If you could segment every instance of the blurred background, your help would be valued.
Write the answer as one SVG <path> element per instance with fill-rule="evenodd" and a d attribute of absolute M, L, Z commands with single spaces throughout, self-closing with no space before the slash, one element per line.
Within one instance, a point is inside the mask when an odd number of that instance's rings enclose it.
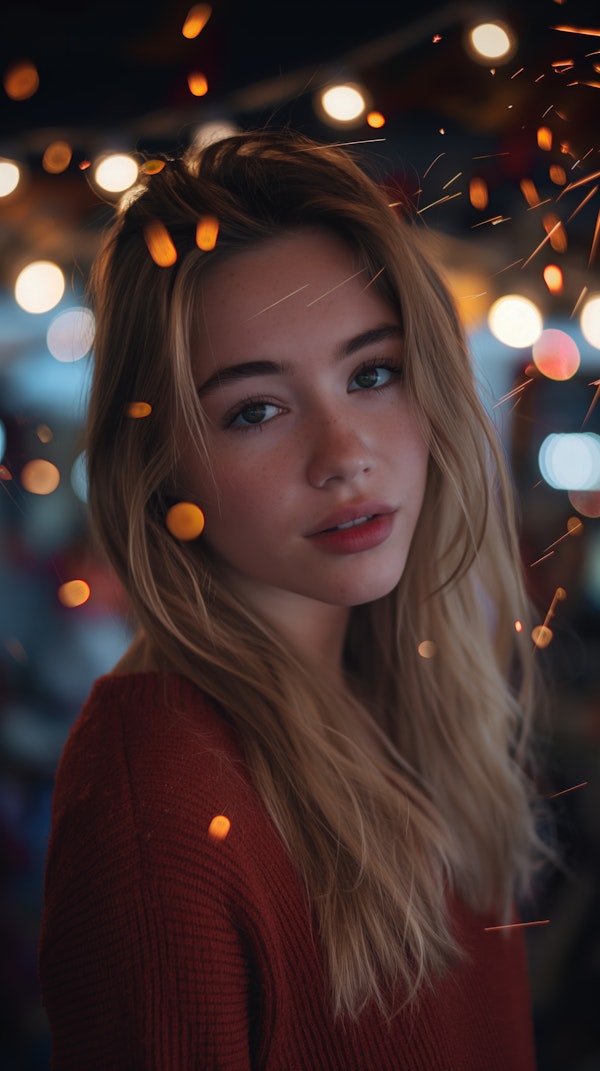
<path fill-rule="evenodd" d="M 95 677 L 111 668 L 131 639 L 123 593 L 88 542 L 82 437 L 95 325 L 84 291 L 100 233 L 122 192 L 134 185 L 142 162 L 236 130 L 289 124 L 324 142 L 347 142 L 373 176 L 411 203 L 455 294 L 471 343 L 481 394 L 500 432 L 514 475 L 522 528 L 522 557 L 540 620 L 531 644 L 551 683 L 548 724 L 539 734 L 546 758 L 541 782 L 565 865 L 544 878 L 522 910 L 528 927 L 539 1071 L 600 1071 L 600 779 L 600 217 L 600 15 L 597 4 L 577 0 L 399 5 L 375 0 L 363 3 L 214 0 L 213 5 L 150 0 L 142 5 L 92 1 L 5 5 L 0 36 L 0 772 L 0 1067 L 8 1071 L 48 1068 L 50 1040 L 38 990 L 36 957 L 53 777 L 64 739 Z"/>

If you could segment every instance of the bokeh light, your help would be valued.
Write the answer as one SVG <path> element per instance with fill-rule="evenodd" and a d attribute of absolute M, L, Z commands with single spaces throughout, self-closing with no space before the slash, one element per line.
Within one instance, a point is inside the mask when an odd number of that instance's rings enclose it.
<path fill-rule="evenodd" d="M 548 647 L 553 638 L 553 632 L 547 625 L 537 625 L 532 630 L 531 637 L 536 647 L 542 649 Z"/>
<path fill-rule="evenodd" d="M 364 113 L 366 106 L 364 95 L 358 87 L 351 84 L 344 84 L 330 87 L 322 92 L 319 99 L 321 107 L 326 117 L 340 123 L 349 123 L 359 118 Z"/>
<path fill-rule="evenodd" d="M 580 354 L 576 343 L 566 332 L 556 329 L 548 329 L 543 331 L 533 344 L 532 351 L 533 361 L 539 372 L 547 378 L 557 381 L 564 381 L 572 378 L 578 370 L 580 365 Z"/>
<path fill-rule="evenodd" d="M 530 346 L 539 338 L 543 328 L 543 322 L 541 314 L 535 303 L 526 297 L 512 294 L 498 298 L 492 305 L 488 314 L 488 325 L 491 332 L 498 340 L 514 348 L 522 348 Z"/>
<path fill-rule="evenodd" d="M 132 157 L 126 154 L 115 153 L 106 156 L 99 161 L 94 170 L 94 180 L 97 186 L 108 192 L 115 193 L 123 192 L 131 187 L 137 181 L 139 170 L 138 165 Z"/>
<path fill-rule="evenodd" d="M 187 79 L 189 89 L 193 96 L 200 97 L 205 95 L 208 91 L 208 82 L 205 75 L 203 73 L 195 71 L 188 74 Z"/>
<path fill-rule="evenodd" d="M 580 315 L 580 325 L 582 333 L 587 342 L 596 348 L 600 348 L 600 294 L 594 294 L 587 299 L 582 307 Z"/>
<path fill-rule="evenodd" d="M 152 407 L 149 403 L 141 401 L 135 401 L 129 403 L 126 410 L 126 414 L 133 419 L 142 419 L 148 416 L 152 413 Z"/>
<path fill-rule="evenodd" d="M 6 447 L 6 430 L 4 424 L 0 419 L 0 462 L 3 459 Z"/>
<path fill-rule="evenodd" d="M 188 12 L 182 28 L 182 35 L 188 39 L 193 39 L 198 36 L 210 18 L 212 11 L 211 5 L 207 4 L 195 4 Z"/>
<path fill-rule="evenodd" d="M 80 606 L 87 602 L 90 597 L 90 588 L 87 582 L 79 579 L 75 579 L 64 583 L 58 588 L 58 598 L 62 605 L 66 607 L 73 608 Z"/>
<path fill-rule="evenodd" d="M 42 159 L 42 166 L 49 174 L 59 174 L 65 171 L 68 167 L 72 158 L 72 149 L 69 143 L 63 140 L 58 140 L 49 144 L 45 150 Z"/>
<path fill-rule="evenodd" d="M 208 838 L 214 841 L 223 841 L 229 834 L 231 826 L 230 820 L 224 815 L 216 815 L 211 821 L 208 828 Z"/>
<path fill-rule="evenodd" d="M 380 129 L 384 126 L 386 121 L 384 115 L 378 111 L 370 111 L 366 118 L 367 124 L 374 129 Z"/>
<path fill-rule="evenodd" d="M 63 296 L 65 288 L 65 280 L 62 270 L 54 263 L 47 261 L 37 261 L 28 265 L 19 273 L 15 285 L 15 298 L 20 307 L 28 312 L 37 314 L 47 312 L 58 304 Z"/>
<path fill-rule="evenodd" d="M 88 497 L 87 463 L 85 451 L 82 451 L 75 460 L 71 468 L 70 477 L 70 481 L 72 489 L 77 498 L 83 503 L 87 503 Z"/>
<path fill-rule="evenodd" d="M 193 135 L 192 142 L 195 147 L 201 148 L 219 141 L 240 132 L 240 127 L 230 120 L 224 118 L 204 122 L 197 127 Z"/>
<path fill-rule="evenodd" d="M 161 267 L 168 267 L 173 265 L 177 259 L 177 252 L 173 242 L 167 229 L 162 222 L 158 220 L 154 220 L 145 225 L 144 230 L 144 236 L 147 247 L 152 258 L 157 265 Z"/>
<path fill-rule="evenodd" d="M 425 640 L 420 642 L 417 649 L 419 656 L 425 659 L 430 659 L 436 654 L 437 648 L 435 642 L 430 640 Z"/>
<path fill-rule="evenodd" d="M 600 489 L 588 491 L 582 490 L 571 490 L 568 494 L 569 501 L 574 508 L 585 517 L 594 518 L 600 517 Z"/>
<path fill-rule="evenodd" d="M 514 52 L 515 45 L 513 35 L 505 24 L 498 22 L 486 22 L 478 25 L 471 29 L 468 38 L 471 54 L 481 62 L 506 62 Z"/>
<path fill-rule="evenodd" d="M 53 440 L 54 434 L 51 428 L 46 424 L 39 424 L 36 429 L 36 435 L 41 443 L 47 444 Z"/>
<path fill-rule="evenodd" d="M 537 133 L 537 142 L 540 149 L 544 151 L 549 151 L 552 147 L 552 131 L 547 127 L 539 127 Z"/>
<path fill-rule="evenodd" d="M 488 203 L 488 189 L 486 181 L 480 177 L 474 177 L 470 180 L 469 187 L 469 197 L 471 205 L 478 210 L 482 210 L 486 208 Z"/>
<path fill-rule="evenodd" d="M 196 232 L 196 241 L 198 248 L 204 251 L 209 251 L 215 248 L 219 230 L 219 224 L 217 218 L 213 216 L 206 216 L 201 218 L 197 225 Z"/>
<path fill-rule="evenodd" d="M 21 482 L 24 489 L 33 494 L 46 495 L 55 491 L 60 482 L 60 474 L 58 468 L 52 463 L 44 459 L 33 459 L 24 466 L 21 472 Z"/>
<path fill-rule="evenodd" d="M 22 60 L 12 64 L 6 71 L 3 80 L 4 89 L 8 97 L 16 101 L 23 101 L 33 96 L 39 87 L 39 75 L 35 64 L 28 60 Z"/>
<path fill-rule="evenodd" d="M 561 268 L 553 264 L 545 265 L 543 272 L 544 281 L 550 293 L 556 294 L 561 292 L 563 288 L 563 274 Z"/>
<path fill-rule="evenodd" d="M 95 320 L 92 311 L 85 307 L 76 307 L 59 314 L 49 326 L 46 337 L 47 346 L 53 357 L 59 362 L 68 363 L 76 361 L 84 357 L 90 350 L 94 341 Z"/>
<path fill-rule="evenodd" d="M 592 490 L 600 490 L 600 436 L 593 433 L 557 433 L 548 435 L 541 444 L 538 456 L 539 469 L 544 480 L 553 488 L 567 491 Z"/>
<path fill-rule="evenodd" d="M 168 529 L 173 536 L 183 541 L 191 541 L 200 536 L 204 528 L 205 520 L 202 510 L 195 503 L 181 501 L 172 506 L 167 512 L 165 522 Z"/>
<path fill-rule="evenodd" d="M 0 197 L 4 197 L 10 195 L 18 186 L 20 179 L 20 170 L 17 164 L 9 160 L 2 159 L 0 162 Z"/>

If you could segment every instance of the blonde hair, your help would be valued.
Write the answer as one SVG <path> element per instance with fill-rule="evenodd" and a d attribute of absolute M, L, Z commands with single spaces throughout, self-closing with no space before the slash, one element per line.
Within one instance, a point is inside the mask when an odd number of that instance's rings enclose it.
<path fill-rule="evenodd" d="M 91 275 L 91 292 L 97 316 L 93 383 L 87 433 L 89 502 L 94 531 L 128 593 L 142 633 L 165 664 L 194 681 L 234 725 L 255 784 L 303 879 L 327 960 L 334 1011 L 356 1016 L 371 998 L 391 1012 L 394 989 L 408 1002 L 460 955 L 448 918 L 447 897 L 454 892 L 478 911 L 494 910 L 507 919 L 517 889 L 526 888 L 540 852 L 529 773 L 533 687 L 528 602 L 521 579 L 512 490 L 503 453 L 477 392 L 465 339 L 447 287 L 423 249 L 422 233 L 408 211 L 391 208 L 382 184 L 369 177 L 348 153 L 291 132 L 243 133 L 169 161 L 158 174 L 147 175 L 108 233 Z M 176 471 L 182 442 L 191 434 L 202 449 L 206 429 L 191 370 L 190 349 L 205 271 L 222 258 L 293 228 L 325 226 L 352 245 L 381 295 L 399 311 L 404 332 L 406 386 L 429 442 L 430 460 L 425 498 L 402 580 L 387 597 L 352 609 L 344 657 L 354 698 L 319 679 L 265 621 L 228 591 L 201 538 L 190 544 L 174 540 L 165 526 L 166 509 L 177 497 Z M 159 221 L 167 230 L 178 254 L 173 266 L 158 267 L 147 250 L 148 226 Z M 196 245 L 197 222 L 215 216 L 220 230 L 215 250 L 203 253 Z M 151 403 L 152 416 L 136 421 L 126 414 L 132 400 Z M 422 658 L 418 647 L 425 639 L 436 645 L 434 658 Z"/>

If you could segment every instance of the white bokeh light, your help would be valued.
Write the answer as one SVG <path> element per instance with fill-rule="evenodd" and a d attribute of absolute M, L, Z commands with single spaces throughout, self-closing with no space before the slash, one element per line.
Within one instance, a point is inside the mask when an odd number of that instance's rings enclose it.
<path fill-rule="evenodd" d="M 358 88 L 350 84 L 331 86 L 321 94 L 320 100 L 323 111 L 330 118 L 338 122 L 350 122 L 360 117 L 366 109 L 366 100 Z"/>
<path fill-rule="evenodd" d="M 18 275 L 15 285 L 15 298 L 20 307 L 28 312 L 37 314 L 49 311 L 59 303 L 65 291 L 65 281 L 63 271 L 55 264 L 48 261 L 36 261 L 26 266 Z"/>
<path fill-rule="evenodd" d="M 66 363 L 77 361 L 85 356 L 91 348 L 94 336 L 95 322 L 93 314 L 90 309 L 83 307 L 76 307 L 65 311 L 57 316 L 50 325 L 47 332 L 46 340 L 49 351 L 56 360 Z"/>
<path fill-rule="evenodd" d="M 592 433 L 558 433 L 547 436 L 541 444 L 538 457 L 539 470 L 544 479 L 552 488 L 571 491 L 580 490 L 595 490 L 600 488 L 600 436 Z"/>
<path fill-rule="evenodd" d="M 493 335 L 500 341 L 514 348 L 524 348 L 532 345 L 539 337 L 543 328 L 543 322 L 541 314 L 534 302 L 521 295 L 506 295 L 496 300 L 491 307 L 488 314 L 488 326 Z"/>
<path fill-rule="evenodd" d="M 490 60 L 497 61 L 507 59 L 512 52 L 513 44 L 510 34 L 504 26 L 498 23 L 482 23 L 471 30 L 470 37 L 472 48 L 477 55 L 486 61 Z"/>
<path fill-rule="evenodd" d="M 7 196 L 15 190 L 18 185 L 20 178 L 20 171 L 18 166 L 11 161 L 5 160 L 0 160 L 0 197 Z"/>
<path fill-rule="evenodd" d="M 580 318 L 580 324 L 582 333 L 587 342 L 596 348 L 600 348 L 600 294 L 594 294 L 587 299 L 581 311 Z"/>
<path fill-rule="evenodd" d="M 84 503 L 87 503 L 88 495 L 87 464 L 85 451 L 83 451 L 76 458 L 71 468 L 70 479 L 71 486 L 77 498 Z"/>
<path fill-rule="evenodd" d="M 104 157 L 96 166 L 94 172 L 94 181 L 99 187 L 108 192 L 117 193 L 127 190 L 137 181 L 139 168 L 135 160 L 127 154 L 112 154 Z"/>

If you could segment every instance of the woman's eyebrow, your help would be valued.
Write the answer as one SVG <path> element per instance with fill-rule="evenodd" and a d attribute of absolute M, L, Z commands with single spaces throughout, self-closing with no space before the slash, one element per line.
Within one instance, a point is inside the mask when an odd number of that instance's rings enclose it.
<path fill-rule="evenodd" d="M 198 389 L 199 396 L 205 396 L 225 384 L 258 376 L 285 374 L 290 368 L 283 363 L 270 360 L 254 360 L 223 367 L 214 372 Z M 352 355 L 364 348 L 378 343 L 392 337 L 399 338 L 403 337 L 403 329 L 397 324 L 389 324 L 367 330 L 343 342 L 338 348 L 335 355 L 338 360 Z"/>

